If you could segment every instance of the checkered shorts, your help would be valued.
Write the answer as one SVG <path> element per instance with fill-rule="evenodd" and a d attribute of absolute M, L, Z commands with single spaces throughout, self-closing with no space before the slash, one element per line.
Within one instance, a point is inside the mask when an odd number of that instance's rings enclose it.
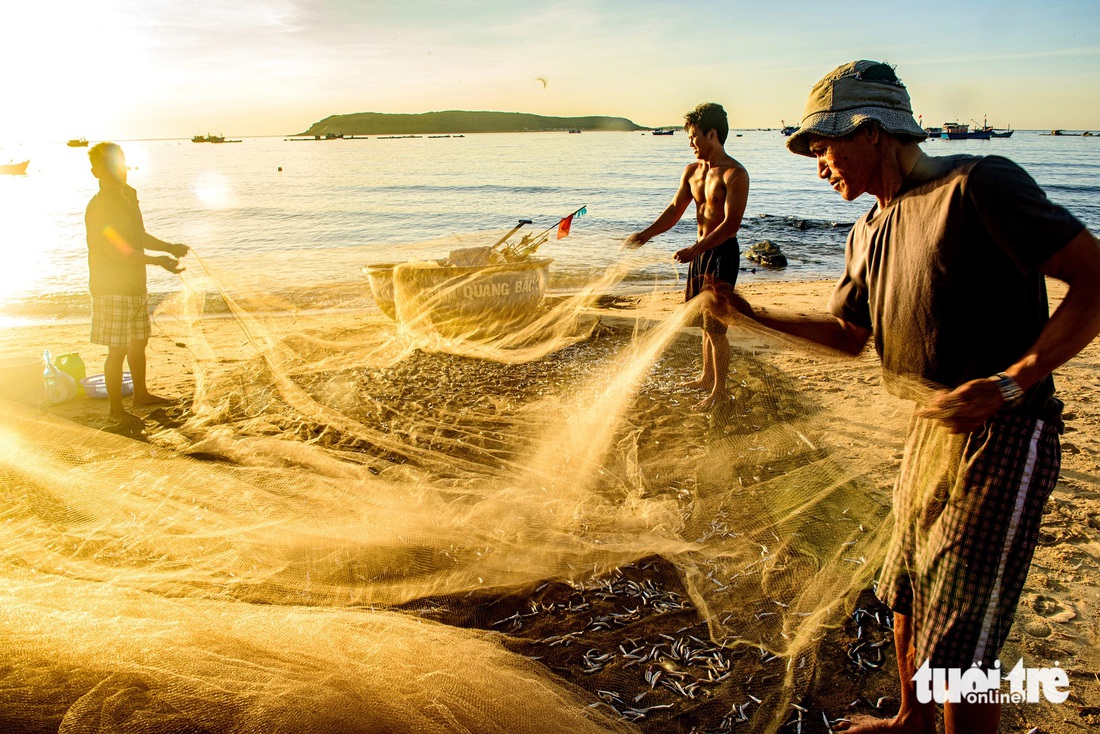
<path fill-rule="evenodd" d="M 968 669 L 973 663 L 986 668 L 993 666 L 1010 629 L 1037 541 L 1043 507 L 1059 476 L 1060 450 L 1057 427 L 1036 418 L 1004 413 L 993 416 L 980 431 L 964 435 L 952 434 L 938 421 L 914 417 L 911 422 L 901 472 L 894 493 L 895 528 L 879 581 L 878 596 L 889 608 L 912 618 L 917 667 L 928 659 L 932 667 Z"/>
<path fill-rule="evenodd" d="M 147 296 L 115 295 L 92 296 L 92 305 L 91 342 L 109 347 L 118 348 L 128 347 L 133 340 L 148 340 L 150 335 L 150 322 Z"/>

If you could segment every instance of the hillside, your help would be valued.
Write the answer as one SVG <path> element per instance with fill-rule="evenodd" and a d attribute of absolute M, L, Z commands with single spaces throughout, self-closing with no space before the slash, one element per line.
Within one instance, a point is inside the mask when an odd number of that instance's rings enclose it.
<path fill-rule="evenodd" d="M 553 131 L 576 129 L 588 131 L 635 131 L 648 129 L 621 117 L 590 116 L 584 117 L 552 117 L 523 113 L 480 111 L 442 111 L 416 114 L 394 114 L 366 112 L 330 116 L 315 123 L 307 130 L 296 134 L 312 136 L 329 134 L 364 135 L 442 134 Z"/>

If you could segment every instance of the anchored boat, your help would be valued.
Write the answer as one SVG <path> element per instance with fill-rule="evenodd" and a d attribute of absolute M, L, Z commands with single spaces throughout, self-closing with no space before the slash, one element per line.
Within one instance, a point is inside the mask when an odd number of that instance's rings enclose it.
<path fill-rule="evenodd" d="M 192 142 L 197 143 L 211 143 L 215 144 L 232 143 L 239 143 L 243 141 L 240 139 L 231 140 L 227 139 L 222 135 L 212 135 L 208 133 L 207 135 L 196 135 L 191 138 Z"/>
<path fill-rule="evenodd" d="M 21 175 L 25 175 L 30 160 L 26 160 L 19 163 L 0 164 L 0 174 Z"/>
<path fill-rule="evenodd" d="M 965 139 L 991 139 L 991 130 L 970 130 L 969 125 L 955 122 L 945 122 L 942 129 L 941 137 L 948 140 Z"/>
<path fill-rule="evenodd" d="M 983 132 L 988 132 L 991 138 L 1006 138 L 1011 137 L 1014 132 L 1009 124 L 1007 129 L 1002 131 L 988 125 L 987 117 L 983 116 L 983 121 L 980 130 Z"/>

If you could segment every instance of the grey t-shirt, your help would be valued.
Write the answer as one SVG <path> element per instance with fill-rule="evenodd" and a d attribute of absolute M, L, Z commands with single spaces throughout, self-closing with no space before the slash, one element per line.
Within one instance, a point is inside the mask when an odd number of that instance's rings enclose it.
<path fill-rule="evenodd" d="M 846 270 L 833 291 L 828 310 L 839 318 L 873 331 L 875 346 L 886 374 L 913 377 L 948 388 L 995 374 L 1019 359 L 1034 343 L 1049 316 L 1044 277 L 1037 269 L 1085 228 L 1069 212 L 1053 203 L 1021 167 L 999 156 L 925 157 L 904 183 L 900 194 L 884 209 L 876 205 L 853 226 L 846 245 Z M 1023 411 L 1058 415 L 1050 377 L 1029 389 Z"/>

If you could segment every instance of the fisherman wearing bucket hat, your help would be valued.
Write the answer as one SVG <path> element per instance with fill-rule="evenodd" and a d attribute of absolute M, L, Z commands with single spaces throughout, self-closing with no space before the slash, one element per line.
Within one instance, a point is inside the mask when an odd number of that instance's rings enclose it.
<path fill-rule="evenodd" d="M 848 201 L 869 193 L 877 201 L 848 234 L 844 272 L 835 287 L 825 315 L 760 313 L 731 289 L 717 289 L 719 314 L 736 310 L 766 326 L 857 355 L 872 337 L 891 391 L 920 405 L 910 421 L 902 467 L 894 493 L 894 528 L 875 592 L 895 613 L 895 641 L 902 695 L 898 716 L 886 722 L 855 714 L 837 730 L 935 732 L 936 705 L 913 677 L 930 669 L 993 669 L 1010 628 L 1037 541 L 1043 506 L 1059 476 L 1062 403 L 1055 398 L 1051 372 L 1073 357 L 1100 333 L 1100 243 L 1073 215 L 1052 203 L 1024 169 L 999 156 L 926 156 L 919 145 L 926 135 L 913 118 L 909 94 L 888 64 L 858 60 L 838 67 L 813 86 L 799 129 L 786 142 L 791 152 L 817 159 L 818 174 Z M 973 703 L 950 698 L 944 707 L 945 732 L 996 732 L 1001 703 Z M 1050 315 L 1045 290 L 1045 275 L 1069 284 L 1062 304 Z"/>
<path fill-rule="evenodd" d="M 927 135 L 914 118 L 909 95 L 891 67 L 881 62 L 862 60 L 842 65 L 826 76 L 813 87 L 805 107 L 800 127 L 787 140 L 787 147 L 792 153 L 813 157 L 809 149 L 809 136 L 813 134 L 829 137 L 843 137 L 853 132 L 862 124 L 872 120 L 888 133 L 918 141 L 926 139 Z"/>

